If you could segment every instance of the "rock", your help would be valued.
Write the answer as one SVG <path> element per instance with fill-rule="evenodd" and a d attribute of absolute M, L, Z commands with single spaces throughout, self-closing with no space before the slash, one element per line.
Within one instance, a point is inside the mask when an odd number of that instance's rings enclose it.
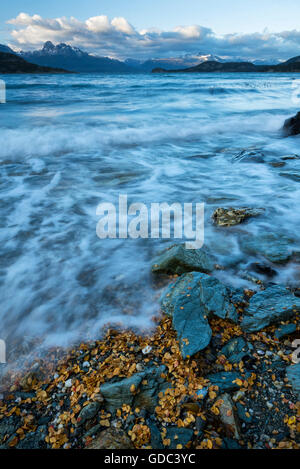
<path fill-rule="evenodd" d="M 223 439 L 222 445 L 222 449 L 237 450 L 242 449 L 242 447 L 234 440 L 226 437 L 226 438 Z"/>
<path fill-rule="evenodd" d="M 82 408 L 78 416 L 77 421 L 77 425 L 81 426 L 82 425 L 87 421 L 92 419 L 92 418 L 96 416 L 100 408 L 100 404 L 97 402 L 91 402 L 91 403 Z"/>
<path fill-rule="evenodd" d="M 240 427 L 237 415 L 236 414 L 233 403 L 230 396 L 228 394 L 224 394 L 219 397 L 223 402 L 219 407 L 220 415 L 220 419 L 226 431 L 228 437 L 233 437 L 237 440 L 240 439 Z"/>
<path fill-rule="evenodd" d="M 171 386 L 162 378 L 161 379 L 161 374 L 165 372 L 166 368 L 163 366 L 158 367 L 153 366 L 152 368 L 148 368 L 144 373 L 143 379 L 148 383 L 146 384 L 141 383 L 139 391 L 134 401 L 134 407 L 149 411 L 151 414 L 154 410 L 157 404 L 158 394 Z"/>
<path fill-rule="evenodd" d="M 296 297 L 283 286 L 277 285 L 273 285 L 265 290 L 257 293 L 249 300 L 249 305 L 245 310 L 245 314 L 241 324 L 242 329 L 247 332 L 253 332 L 258 331 L 272 324 L 289 319 L 290 317 L 294 316 L 297 311 L 300 311 L 300 299 Z"/>
<path fill-rule="evenodd" d="M 250 423 L 252 422 L 252 418 L 250 414 L 247 415 L 246 409 L 245 408 L 241 403 L 237 402 L 236 404 L 237 412 L 239 419 L 245 423 L 249 424 Z"/>
<path fill-rule="evenodd" d="M 68 387 L 68 389 L 72 387 L 72 379 L 67 379 L 69 380 L 66 380 L 65 384 L 64 384 L 67 389 Z"/>
<path fill-rule="evenodd" d="M 227 227 L 236 225 L 241 223 L 251 217 L 255 217 L 261 215 L 264 211 L 264 209 L 243 208 L 237 209 L 231 207 L 229 208 L 217 208 L 214 212 L 212 217 L 214 221 L 214 223 L 220 226 L 225 226 Z"/>
<path fill-rule="evenodd" d="M 283 131 L 285 136 L 289 136 L 298 135 L 300 132 L 300 113 L 299 111 L 296 115 L 286 120 L 283 127 Z"/>
<path fill-rule="evenodd" d="M 247 149 L 240 151 L 238 154 L 233 157 L 233 161 L 236 162 L 257 163 L 264 163 L 265 161 L 265 157 L 264 153 L 260 150 L 256 149 L 251 150 L 253 149 L 248 150 Z"/>
<path fill-rule="evenodd" d="M 222 392 L 227 391 L 236 391 L 240 389 L 240 386 L 235 382 L 237 379 L 242 380 L 247 379 L 247 377 L 251 375 L 248 373 L 246 373 L 246 378 L 243 378 L 241 374 L 238 372 L 218 372 L 220 373 L 210 374 L 205 377 L 210 381 L 212 385 L 215 385 L 219 387 L 219 391 Z"/>
<path fill-rule="evenodd" d="M 287 324 L 278 328 L 275 332 L 275 337 L 279 340 L 284 337 L 294 333 L 297 329 L 297 328 L 296 324 Z"/>
<path fill-rule="evenodd" d="M 300 400 L 300 363 L 298 363 L 298 364 L 287 367 L 286 372 L 287 377 L 292 386 L 293 389 L 299 400 Z"/>
<path fill-rule="evenodd" d="M 137 391 L 143 379 L 143 373 L 137 373 L 131 377 L 115 382 L 108 382 L 102 385 L 101 386 L 101 393 L 105 400 L 105 406 L 112 412 L 122 407 L 123 403 L 124 404 L 132 406 L 135 395 L 131 390 L 133 389 Z"/>
<path fill-rule="evenodd" d="M 204 249 L 186 249 L 184 245 L 180 244 L 181 245 L 175 245 L 167 250 L 159 257 L 156 260 L 152 266 L 152 272 L 155 273 L 176 274 L 180 275 L 187 272 L 197 271 L 207 273 L 214 271 L 214 265 L 212 259 Z"/>
<path fill-rule="evenodd" d="M 292 171 L 294 172 L 285 171 L 284 172 L 280 172 L 279 175 L 286 178 L 296 182 L 300 182 L 300 173 L 298 172 Z"/>
<path fill-rule="evenodd" d="M 241 337 L 237 337 L 232 339 L 221 349 L 220 354 L 225 355 L 225 356 L 231 364 L 238 363 L 246 356 L 249 355 L 250 350 L 245 340 Z"/>
<path fill-rule="evenodd" d="M 24 439 L 19 442 L 16 447 L 18 449 L 28 450 L 41 449 L 46 449 L 47 447 L 47 443 L 46 445 L 45 439 L 48 434 L 48 428 L 45 424 L 45 426 L 38 427 L 35 431 L 32 431 L 26 434 Z"/>
<path fill-rule="evenodd" d="M 249 269 L 254 271 L 257 273 L 271 278 L 277 275 L 277 272 L 269 265 L 265 263 L 253 262 L 255 263 L 250 264 Z"/>
<path fill-rule="evenodd" d="M 191 356 L 207 347 L 211 339 L 212 333 L 208 321 L 208 315 L 213 314 L 222 318 L 227 318 L 237 321 L 237 312 L 230 300 L 230 292 L 224 285 L 215 278 L 205 274 L 196 272 L 192 272 L 181 276 L 175 283 L 170 285 L 164 294 L 161 302 L 163 311 L 172 316 L 174 329 L 176 330 L 181 347 L 181 351 L 184 358 Z"/>
<path fill-rule="evenodd" d="M 103 427 L 99 424 L 92 426 L 87 432 L 86 431 L 83 437 L 84 438 L 92 437 L 93 436 L 97 434 L 102 428 Z"/>
<path fill-rule="evenodd" d="M 164 449 L 164 447 L 163 445 L 160 431 L 156 425 L 151 420 L 148 424 L 151 434 L 151 447 L 154 449 Z"/>
<path fill-rule="evenodd" d="M 39 379 L 39 376 L 37 372 L 33 372 L 32 371 L 28 372 L 21 378 L 20 383 L 20 387 L 26 392 L 28 392 L 32 390 Z"/>
<path fill-rule="evenodd" d="M 15 433 L 15 431 L 19 428 L 21 424 L 20 419 L 12 415 L 12 416 L 4 418 L 0 420 L 0 443 L 2 443 L 6 435 L 9 437 L 10 436 Z"/>
<path fill-rule="evenodd" d="M 86 449 L 99 449 L 112 450 L 135 449 L 131 441 L 125 432 L 121 430 L 117 430 L 110 428 L 101 432 L 96 438 Z"/>
<path fill-rule="evenodd" d="M 245 236 L 241 239 L 240 243 L 243 250 L 250 254 L 255 255 L 262 255 L 271 262 L 278 263 L 283 263 L 288 261 L 292 255 L 292 251 L 290 247 L 291 240 L 285 236 L 275 233 L 266 233 L 254 236 L 250 235 Z"/>
<path fill-rule="evenodd" d="M 146 369 L 143 372 L 135 374 L 129 378 L 114 382 L 107 382 L 101 386 L 101 392 L 105 400 L 105 406 L 109 411 L 114 412 L 125 404 L 143 409 L 146 409 L 151 412 L 155 407 L 157 403 L 157 397 L 158 393 L 166 389 L 168 385 L 160 375 L 165 371 L 165 366 L 156 367 L 154 366 Z M 147 382 L 147 384 L 142 384 L 143 380 Z"/>
<path fill-rule="evenodd" d="M 171 449 L 176 449 L 177 445 L 181 444 L 184 448 L 189 443 L 192 441 L 194 433 L 192 429 L 173 427 L 167 427 L 166 439 L 170 439 L 170 445 L 166 448 Z"/>

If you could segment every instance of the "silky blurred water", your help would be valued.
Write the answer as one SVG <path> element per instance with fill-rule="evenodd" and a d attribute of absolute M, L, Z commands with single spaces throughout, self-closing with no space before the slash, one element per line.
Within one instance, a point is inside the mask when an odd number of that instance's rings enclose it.
<path fill-rule="evenodd" d="M 214 254 L 220 264 L 231 264 L 231 268 L 218 274 L 230 285 L 246 286 L 238 272 L 254 260 L 261 260 L 261 256 L 242 252 L 240 238 L 248 234 L 254 236 L 271 231 L 289 237 L 291 249 L 297 249 L 299 239 L 300 159 L 285 160 L 284 167 L 274 167 L 273 163 L 288 155 L 298 154 L 300 141 L 298 137 L 282 138 L 280 129 L 285 119 L 299 110 L 292 98 L 292 84 L 297 75 L 247 74 L 175 75 L 24 75 L 6 76 L 7 103 L 0 106 L 0 225 L 0 337 L 7 340 L 41 338 L 46 345 L 64 345 L 90 337 L 98 337 L 102 326 L 111 321 L 133 327 L 150 328 L 152 315 L 158 308 L 158 292 L 153 286 L 150 270 L 151 261 L 157 252 L 171 243 L 165 240 L 100 240 L 96 235 L 96 206 L 102 202 L 118 202 L 119 194 L 127 194 L 129 203 L 142 202 L 148 205 L 154 202 L 205 202 L 205 244 Z M 233 229 L 218 229 L 211 224 L 211 213 L 219 206 L 240 206 L 265 207 L 265 215 Z M 291 262 L 278 268 L 277 282 L 299 283 L 298 265 Z"/>

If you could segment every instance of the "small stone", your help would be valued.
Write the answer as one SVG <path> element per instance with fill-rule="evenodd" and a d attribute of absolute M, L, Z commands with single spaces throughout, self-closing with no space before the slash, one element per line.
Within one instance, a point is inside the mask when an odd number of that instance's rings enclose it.
<path fill-rule="evenodd" d="M 72 379 L 68 379 L 64 384 L 65 387 L 67 388 L 71 388 L 72 384 Z"/>
<path fill-rule="evenodd" d="M 143 355 L 147 355 L 152 351 L 152 347 L 148 345 L 142 349 L 142 351 Z"/>

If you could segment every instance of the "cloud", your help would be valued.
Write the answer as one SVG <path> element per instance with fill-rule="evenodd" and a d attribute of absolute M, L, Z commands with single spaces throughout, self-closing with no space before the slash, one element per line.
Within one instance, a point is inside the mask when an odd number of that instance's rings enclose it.
<path fill-rule="evenodd" d="M 272 33 L 266 30 L 262 33 L 244 34 L 233 33 L 220 36 L 215 33 L 209 28 L 197 25 L 179 26 L 169 31 L 164 31 L 154 28 L 150 28 L 139 31 L 123 17 L 116 17 L 111 20 L 105 15 L 94 16 L 83 22 L 73 17 L 69 18 L 64 17 L 53 19 L 46 19 L 36 14 L 32 16 L 22 12 L 15 18 L 11 19 L 7 22 L 12 26 L 11 34 L 14 46 L 26 50 L 37 48 L 50 39 L 54 43 L 64 42 L 103 56 L 115 57 L 120 59 L 130 57 L 145 59 L 157 57 L 178 56 L 184 54 L 208 53 L 228 57 L 239 57 L 247 60 L 257 58 L 265 59 L 280 58 L 284 59 L 300 54 L 300 31 L 295 30 Z"/>

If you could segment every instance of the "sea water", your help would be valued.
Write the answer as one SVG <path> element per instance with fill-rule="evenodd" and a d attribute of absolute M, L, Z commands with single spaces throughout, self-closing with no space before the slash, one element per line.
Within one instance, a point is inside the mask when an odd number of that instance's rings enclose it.
<path fill-rule="evenodd" d="M 7 100 L 0 109 L 0 336 L 7 344 L 38 339 L 45 346 L 59 345 L 66 346 L 80 340 L 100 337 L 103 326 L 110 323 L 146 330 L 151 330 L 153 316 L 159 309 L 159 292 L 149 270 L 154 256 L 175 241 L 163 239 L 99 239 L 96 234 L 98 204 L 105 202 L 116 204 L 121 193 L 127 195 L 128 202 L 157 203 L 205 203 L 205 246 L 226 269 L 216 272 L 220 279 L 232 287 L 254 287 L 241 274 L 251 262 L 266 262 L 261 253 L 245 251 L 242 241 L 245 236 L 255 237 L 271 232 L 281 239 L 288 239 L 289 249 L 296 251 L 299 246 L 300 160 L 295 155 L 300 154 L 300 137 L 283 138 L 280 130 L 285 119 L 296 113 L 300 106 L 297 97 L 297 74 L 179 74 L 87 75 L 73 74 L 69 75 L 5 75 Z M 213 225 L 211 217 L 216 207 L 264 207 L 265 214 L 235 228 L 220 228 Z M 296 261 L 275 267 L 274 283 L 299 284 L 300 272 Z"/>

